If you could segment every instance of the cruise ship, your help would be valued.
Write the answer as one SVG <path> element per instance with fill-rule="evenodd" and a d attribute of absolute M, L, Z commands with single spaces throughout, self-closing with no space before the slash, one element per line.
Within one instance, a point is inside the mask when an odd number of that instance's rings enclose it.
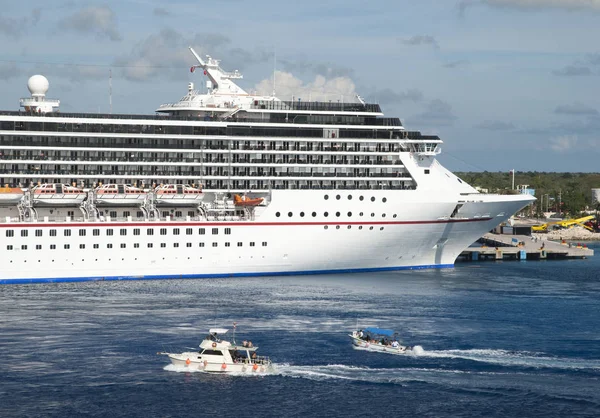
<path fill-rule="evenodd" d="M 31 96 L 20 100 L 20 111 L 0 111 L 0 249 L 2 256 L 0 283 L 20 283 L 101 280 L 154 279 L 338 273 L 452 267 L 458 255 L 473 242 L 532 201 L 530 196 L 482 194 L 443 167 L 435 157 L 441 152 L 441 138 L 405 129 L 399 118 L 384 117 L 379 105 L 366 103 L 359 95 L 353 103 L 289 101 L 250 93 L 239 87 L 240 72 L 225 72 L 218 61 L 208 56 L 204 60 L 190 48 L 198 63 L 190 69 L 206 80 L 206 89 L 196 90 L 191 82 L 185 95 L 175 103 L 163 104 L 151 115 L 60 113 L 60 100 L 46 98 L 49 80 L 38 74 L 27 81 Z"/>

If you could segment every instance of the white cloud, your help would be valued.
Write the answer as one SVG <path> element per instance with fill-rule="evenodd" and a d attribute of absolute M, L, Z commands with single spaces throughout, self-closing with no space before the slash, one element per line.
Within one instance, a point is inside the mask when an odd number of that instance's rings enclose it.
<path fill-rule="evenodd" d="M 550 148 L 554 151 L 558 153 L 562 153 L 574 150 L 576 145 L 578 141 L 578 137 L 574 135 L 566 135 L 550 139 Z"/>
<path fill-rule="evenodd" d="M 80 10 L 72 15 L 65 18 L 59 23 L 59 27 L 66 30 L 70 30 L 81 33 L 93 33 L 100 37 L 106 37 L 112 41 L 120 41 L 122 37 L 118 30 L 116 15 L 110 7 L 106 6 L 90 6 Z"/>
<path fill-rule="evenodd" d="M 305 83 L 301 80 L 290 73 L 281 71 L 275 71 L 275 84 L 276 96 L 283 100 L 290 100 L 293 96 L 296 100 L 300 99 L 304 101 L 338 101 L 351 102 L 356 101 L 355 96 L 356 94 L 354 81 L 347 77 L 337 77 L 328 79 L 321 75 L 317 75 L 312 82 Z M 255 86 L 257 93 L 263 95 L 271 95 L 273 91 L 273 79 L 271 78 L 262 81 Z"/>

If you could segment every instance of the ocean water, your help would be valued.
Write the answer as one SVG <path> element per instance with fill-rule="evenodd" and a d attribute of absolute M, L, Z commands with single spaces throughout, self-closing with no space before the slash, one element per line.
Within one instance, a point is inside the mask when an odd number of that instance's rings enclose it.
<path fill-rule="evenodd" d="M 455 269 L 316 276 L 14 285 L 0 286 L 0 416 L 181 417 L 217 415 L 247 417 L 365 416 L 526 417 L 600 416 L 600 246 L 594 246 L 599 255 L 589 260 L 458 263 Z M 158 351 L 178 352 L 197 346 L 209 326 L 228 326 L 237 321 L 237 340 L 250 339 L 278 365 L 275 374 L 248 377 L 213 375 L 173 368 Z M 418 355 L 392 355 L 353 350 L 347 334 L 355 327 L 378 326 L 398 330 L 405 344 L 424 347 Z"/>

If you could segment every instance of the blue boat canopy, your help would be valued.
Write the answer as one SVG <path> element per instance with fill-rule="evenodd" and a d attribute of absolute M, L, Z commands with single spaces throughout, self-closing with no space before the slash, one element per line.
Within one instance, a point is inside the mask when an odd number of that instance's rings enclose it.
<path fill-rule="evenodd" d="M 390 337 L 394 335 L 394 331 L 393 330 L 377 328 L 373 327 L 368 327 L 370 328 L 365 328 L 363 331 L 373 334 L 381 335 Z"/>

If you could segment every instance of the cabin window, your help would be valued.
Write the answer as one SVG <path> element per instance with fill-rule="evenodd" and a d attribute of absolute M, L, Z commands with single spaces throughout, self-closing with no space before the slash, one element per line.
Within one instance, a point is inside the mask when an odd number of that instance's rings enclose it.
<path fill-rule="evenodd" d="M 267 242 L 262 242 L 262 246 L 265 247 L 267 246 Z"/>
<path fill-rule="evenodd" d="M 230 235 L 231 233 L 231 228 L 225 228 L 225 233 L 226 235 Z"/>
<path fill-rule="evenodd" d="M 200 235 L 204 235 L 205 233 L 205 228 L 199 228 L 199 233 Z"/>
<path fill-rule="evenodd" d="M 111 229 L 107 229 L 106 231 L 106 235 L 108 236 L 112 236 L 113 234 L 113 230 Z"/>
<path fill-rule="evenodd" d="M 23 250 L 27 250 L 27 245 L 21 245 L 21 249 Z"/>
<path fill-rule="evenodd" d="M 147 246 L 149 248 L 153 248 L 153 243 L 148 243 Z"/>
<path fill-rule="evenodd" d="M 161 248 L 166 248 L 166 243 L 161 243 Z"/>
<path fill-rule="evenodd" d="M 117 217 L 117 212 L 115 211 L 110 211 L 110 214 L 109 212 L 110 217 L 115 218 Z"/>
<path fill-rule="evenodd" d="M 178 248 L 179 247 L 179 243 L 174 243 L 173 246 L 174 248 Z"/>
<path fill-rule="evenodd" d="M 98 229 L 93 229 L 93 235 L 95 236 L 99 236 L 100 234 L 100 230 Z"/>
<path fill-rule="evenodd" d="M 26 230 L 21 230 L 21 237 L 27 237 L 28 235 L 28 231 Z"/>
<path fill-rule="evenodd" d="M 123 228 L 124 229 L 120 229 L 120 235 L 123 236 L 127 235 L 127 230 Z"/>
<path fill-rule="evenodd" d="M 71 230 L 64 230 L 64 236 L 71 236 Z"/>
<path fill-rule="evenodd" d="M 218 228 L 212 228 L 212 234 L 214 235 L 218 235 Z"/>
<path fill-rule="evenodd" d="M 79 232 L 79 236 L 86 236 L 86 230 L 84 229 L 80 229 Z"/>
<path fill-rule="evenodd" d="M 430 174 L 430 170 L 429 169 L 425 169 L 424 172 L 424 174 Z"/>
<path fill-rule="evenodd" d="M 191 248 L 192 247 L 192 243 L 187 243 L 186 246 L 187 248 Z"/>
<path fill-rule="evenodd" d="M 237 245 L 238 247 L 242 247 L 243 243 L 242 245 L 242 242 L 238 242 Z"/>
<path fill-rule="evenodd" d="M 35 231 L 35 236 L 37 237 L 41 237 L 43 234 L 42 230 L 40 229 L 39 229 Z"/>
<path fill-rule="evenodd" d="M 173 231 L 173 235 L 179 235 L 180 233 L 180 229 L 178 228 L 174 228 Z"/>
<path fill-rule="evenodd" d="M 154 235 L 154 230 L 152 228 L 148 228 L 147 231 L 147 235 L 150 235 L 148 236 Z"/>
<path fill-rule="evenodd" d="M 64 249 L 70 249 L 70 245 L 68 244 L 64 244 Z"/>
<path fill-rule="evenodd" d="M 133 231 L 133 235 L 138 236 L 140 235 L 140 230 L 139 228 L 135 228 Z"/>
<path fill-rule="evenodd" d="M 217 242 L 213 242 L 212 245 L 213 247 L 217 247 L 218 245 L 218 243 Z"/>
<path fill-rule="evenodd" d="M 205 245 L 205 243 L 204 242 L 200 242 L 199 245 L 199 247 L 204 247 Z"/>
<path fill-rule="evenodd" d="M 193 231 L 193 229 L 191 228 L 187 228 L 186 231 L 186 235 L 192 235 Z"/>
<path fill-rule="evenodd" d="M 121 243 L 120 246 L 120 248 L 126 248 L 126 244 L 125 243 Z"/>
<path fill-rule="evenodd" d="M 124 217 L 128 217 L 130 216 L 130 212 L 128 211 L 124 211 L 123 214 Z"/>
<path fill-rule="evenodd" d="M 13 250 L 13 245 L 7 245 L 7 250 Z"/>
<path fill-rule="evenodd" d="M 213 355 L 222 356 L 222 352 L 221 351 L 205 349 L 201 354 L 204 355 Z"/>
<path fill-rule="evenodd" d="M 93 244 L 93 248 L 95 249 L 99 249 L 99 244 Z"/>
<path fill-rule="evenodd" d="M 113 245 L 114 244 L 111 243 L 107 244 L 107 248 L 110 249 L 114 248 L 113 247 Z"/>
<path fill-rule="evenodd" d="M 7 230 L 6 233 L 6 237 L 14 237 L 14 230 Z"/>
<path fill-rule="evenodd" d="M 50 247 L 51 250 L 55 250 L 56 249 L 56 245 L 55 244 L 51 244 Z"/>
<path fill-rule="evenodd" d="M 79 247 L 81 249 L 85 249 L 85 244 L 80 244 Z"/>
<path fill-rule="evenodd" d="M 167 233 L 167 229 L 165 228 L 161 228 L 160 231 L 160 235 L 166 235 Z"/>
<path fill-rule="evenodd" d="M 255 242 L 250 242 L 250 246 L 253 247 L 255 246 Z"/>

